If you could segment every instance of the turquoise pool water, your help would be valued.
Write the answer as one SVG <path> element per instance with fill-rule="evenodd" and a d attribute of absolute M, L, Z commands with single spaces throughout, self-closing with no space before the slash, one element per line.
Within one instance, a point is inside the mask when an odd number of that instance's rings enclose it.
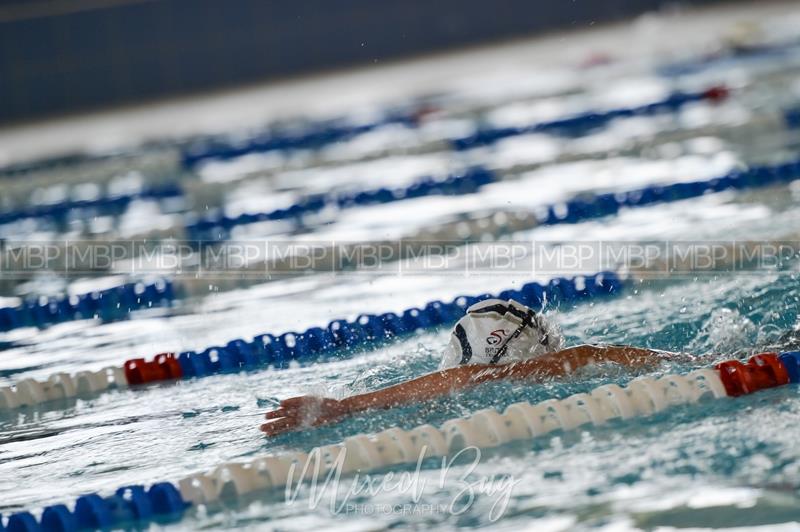
<path fill-rule="evenodd" d="M 740 272 L 718 271 L 632 281 L 622 293 L 572 305 L 546 308 L 571 343 L 620 343 L 685 353 L 639 373 L 608 365 L 585 369 L 568 378 L 544 382 L 489 384 L 433 402 L 359 415 L 336 424 L 267 439 L 257 429 L 265 412 L 283 398 L 310 393 L 341 397 L 400 382 L 435 369 L 449 333 L 447 329 L 415 335 L 379 349 L 357 352 L 320 363 L 181 381 L 0 414 L 0 511 L 4 514 L 69 501 L 86 492 L 109 493 L 118 486 L 176 479 L 232 461 L 337 442 L 353 434 L 439 423 L 489 407 L 501 410 L 515 402 L 561 398 L 611 382 L 623 384 L 640 375 L 680 374 L 765 350 L 792 350 L 800 347 L 785 335 L 800 325 L 800 262 L 789 260 Z M 783 526 L 792 530 L 800 520 L 800 453 L 797 446 L 800 397 L 792 385 L 747 396 L 672 408 L 651 417 L 611 423 L 462 456 L 444 468 L 439 460 L 342 480 L 337 489 L 319 493 L 307 486 L 291 494 L 265 493 L 209 511 L 189 511 L 180 522 L 159 524 L 167 529 L 379 529 L 485 527 L 501 530 L 544 530 Z M 455 264 L 448 270 L 403 276 L 371 272 L 308 275 L 184 299 L 171 309 L 142 311 L 121 322 L 76 321 L 41 330 L 22 329 L 3 334 L 0 385 L 66 372 L 100 368 L 138 356 L 200 348 L 271 331 L 299 330 L 363 313 L 393 311 L 465 293 L 493 292 L 549 276 L 516 269 L 468 274 Z M 777 161 L 798 156 L 796 133 L 784 131 L 744 139 L 727 135 L 729 120 L 753 121 L 763 111 L 763 91 L 774 91 L 786 102 L 799 95 L 765 84 L 759 98 L 735 100 L 715 111 L 699 105 L 669 124 L 658 117 L 597 133 L 581 141 L 596 148 L 635 130 L 644 137 L 672 128 L 684 130 L 697 123 L 719 125 L 718 136 L 709 133 L 597 159 L 548 165 L 467 196 L 426 198 L 344 212 L 332 223 L 309 228 L 304 236 L 279 228 L 268 234 L 282 238 L 353 239 L 399 235 L 444 222 L 459 214 L 535 207 L 587 190 L 621 190 L 652 183 L 669 183 L 718 176 L 736 165 Z M 533 228 L 502 237 L 508 242 L 569 243 L 679 241 L 800 241 L 800 188 L 796 183 L 751 191 L 719 193 L 685 201 L 620 211 L 619 215 L 583 223 Z M 512 165 L 526 152 L 531 160 L 550 149 L 562 154 L 581 147 L 535 136 L 466 156 L 499 167 Z M 246 178 L 226 190 L 225 201 L 239 210 L 271 190 L 270 185 Z M 431 163 L 411 154 L 407 173 L 386 180 L 397 185 L 420 170 L 453 163 L 444 155 Z M 732 72 L 719 70 L 720 79 L 754 76 L 762 62 L 744 62 Z M 309 165 L 309 191 L 337 179 Z M 518 117 L 521 109 L 496 103 L 495 117 Z M 147 222 L 150 206 L 138 205 L 126 217 Z M 653 73 L 635 64 L 630 84 Z M 572 100 L 555 96 L 556 109 L 570 108 Z M 364 176 L 342 180 L 347 187 L 367 182 Z M 396 478 L 412 479 L 410 487 L 398 488 Z M 257 226 L 244 236 L 260 236 Z"/>

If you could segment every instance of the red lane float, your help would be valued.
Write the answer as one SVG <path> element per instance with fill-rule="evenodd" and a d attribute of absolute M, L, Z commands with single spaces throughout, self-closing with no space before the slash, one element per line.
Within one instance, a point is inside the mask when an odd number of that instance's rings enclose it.
<path fill-rule="evenodd" d="M 721 363 L 716 366 L 723 384 L 728 395 L 734 397 L 752 393 L 756 391 L 786 384 L 790 382 L 789 376 L 786 368 L 779 358 L 778 353 L 762 353 L 753 356 L 745 363 L 735 360 L 728 361 Z"/>
<path fill-rule="evenodd" d="M 124 363 L 124 373 L 129 385 L 138 385 L 154 382 L 181 379 L 183 373 L 180 365 L 174 353 L 161 353 L 156 355 L 153 361 L 149 362 L 142 358 L 129 360 Z"/>

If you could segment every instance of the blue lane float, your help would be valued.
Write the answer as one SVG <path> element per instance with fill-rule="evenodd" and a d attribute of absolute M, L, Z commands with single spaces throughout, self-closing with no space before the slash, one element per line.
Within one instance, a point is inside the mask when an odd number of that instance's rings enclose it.
<path fill-rule="evenodd" d="M 108 322 L 126 319 L 131 311 L 170 305 L 175 298 L 174 284 L 168 280 L 160 279 L 149 283 L 128 283 L 112 288 L 79 295 L 54 297 L 39 299 L 30 299 L 15 307 L 0 308 L 0 332 L 5 332 L 22 327 L 35 327 L 42 328 L 62 322 L 95 318 Z"/>
<path fill-rule="evenodd" d="M 480 146 L 488 145 L 509 137 L 535 133 L 557 134 L 570 136 L 581 135 L 606 125 L 613 120 L 675 112 L 687 104 L 704 101 L 715 102 L 725 99 L 728 95 L 728 90 L 723 87 L 713 87 L 700 92 L 675 92 L 663 99 L 645 105 L 617 109 L 599 112 L 589 111 L 581 114 L 554 120 L 525 126 L 492 128 L 481 129 L 470 135 L 450 140 L 454 150 L 465 150 Z"/>
<path fill-rule="evenodd" d="M 174 485 L 168 482 L 158 482 L 147 489 L 143 486 L 137 485 L 120 487 L 112 496 L 105 497 L 92 493 L 79 497 L 74 504 L 72 512 L 64 503 L 45 507 L 38 521 L 30 512 L 19 512 L 9 516 L 5 529 L 9 532 L 77 532 L 83 530 L 98 530 L 125 529 L 152 522 L 170 522 L 179 520 L 189 504 L 183 501 L 179 491 Z M 4 529 L 0 519 L 0 532 Z"/>
<path fill-rule="evenodd" d="M 622 290 L 623 282 L 614 272 L 602 272 L 584 277 L 554 279 L 544 285 L 535 282 L 527 283 L 517 290 L 505 290 L 495 295 L 459 296 L 448 302 L 436 300 L 419 307 L 412 307 L 399 313 L 363 314 L 350 321 L 342 319 L 333 320 L 325 327 L 313 327 L 303 332 L 291 332 L 258 335 L 251 341 L 235 339 L 222 346 L 215 346 L 199 351 L 187 351 L 176 355 L 184 379 L 267 367 L 284 368 L 294 361 L 307 362 L 337 353 L 344 353 L 373 348 L 400 337 L 453 324 L 464 315 L 466 308 L 479 301 L 495 297 L 506 300 L 513 299 L 533 308 L 538 308 L 545 304 L 552 305 L 572 304 L 588 298 L 616 293 Z"/>
<path fill-rule="evenodd" d="M 295 131 L 266 131 L 245 140 L 233 140 L 227 137 L 206 139 L 190 144 L 182 153 L 182 162 L 184 167 L 190 169 L 207 160 L 228 160 L 254 153 L 264 153 L 272 151 L 282 151 L 319 148 L 336 142 L 340 142 L 390 124 L 403 124 L 411 126 L 416 124 L 415 113 L 391 113 L 377 120 L 361 124 L 354 124 L 339 120 L 311 124 Z"/>
<path fill-rule="evenodd" d="M 113 214 L 123 213 L 131 202 L 138 199 L 147 199 L 158 200 L 183 196 L 182 188 L 176 184 L 160 186 L 144 188 L 138 192 L 129 194 L 99 198 L 91 200 L 83 200 L 67 201 L 46 205 L 34 206 L 0 213 L 0 224 L 6 224 L 25 219 L 63 219 L 73 211 L 82 210 L 90 210 Z"/>
<path fill-rule="evenodd" d="M 654 185 L 625 192 L 578 196 L 565 202 L 543 208 L 537 217 L 541 225 L 550 225 L 566 223 L 575 223 L 616 214 L 624 207 L 641 207 L 660 203 L 673 202 L 698 197 L 708 193 L 722 192 L 728 190 L 741 190 L 789 183 L 800 178 L 800 158 L 780 164 L 751 167 L 746 169 L 736 169 L 722 176 L 702 181 L 683 182 L 666 185 Z"/>
<path fill-rule="evenodd" d="M 188 224 L 186 228 L 187 237 L 196 240 L 217 240 L 227 238 L 229 232 L 233 227 L 260 222 L 297 218 L 318 212 L 326 208 L 342 209 L 362 206 L 382 204 L 434 195 L 459 195 L 473 193 L 485 185 L 498 181 L 498 176 L 483 167 L 473 167 L 463 172 L 450 175 L 443 179 L 423 178 L 404 188 L 394 188 L 383 187 L 376 189 L 351 192 L 337 192 L 307 197 L 289 207 L 261 213 L 248 213 L 233 217 L 222 214 L 206 217 Z"/>

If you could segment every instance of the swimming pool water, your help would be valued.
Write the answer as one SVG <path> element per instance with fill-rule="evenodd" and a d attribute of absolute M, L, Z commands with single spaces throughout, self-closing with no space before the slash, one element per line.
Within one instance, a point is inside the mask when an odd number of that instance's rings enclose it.
<path fill-rule="evenodd" d="M 515 402 L 560 398 L 612 382 L 622 384 L 639 375 L 680 374 L 765 350 L 788 350 L 799 347 L 782 337 L 800 324 L 800 263 L 790 260 L 779 266 L 736 272 L 708 272 L 635 282 L 619 295 L 548 309 L 571 343 L 622 343 L 688 354 L 635 373 L 609 364 L 585 369 L 570 377 L 539 383 L 492 383 L 434 402 L 359 415 L 336 424 L 267 439 L 257 430 L 264 413 L 283 398 L 309 393 L 342 396 L 393 384 L 436 369 L 448 330 L 421 333 L 378 349 L 287 368 L 217 376 L 122 391 L 0 415 L 0 512 L 5 514 L 71 500 L 87 491 L 106 493 L 122 485 L 174 480 L 228 461 L 334 443 L 354 434 L 439 423 L 489 407 L 501 410 Z M 212 512 L 189 512 L 180 522 L 158 524 L 168 529 L 347 529 L 489 527 L 500 530 L 544 530 L 780 526 L 793 530 L 800 521 L 800 454 L 797 450 L 799 401 L 796 387 L 786 386 L 744 397 L 677 407 L 647 418 L 616 422 L 481 452 L 479 461 L 467 453 L 445 469 L 438 460 L 342 480 L 334 501 L 303 486 L 288 504 L 283 492 L 259 495 Z M 137 356 L 199 348 L 261 333 L 323 326 L 333 318 L 396 310 L 465 293 L 494 292 L 548 276 L 521 270 L 469 275 L 455 263 L 449 271 L 399 276 L 392 273 L 356 272 L 302 276 L 181 300 L 172 308 L 137 312 L 130 320 L 104 324 L 91 321 L 64 323 L 42 331 L 22 329 L 3 334 L 0 385 L 66 372 L 101 368 Z M 483 210 L 524 209 L 562 199 L 584 190 L 624 190 L 647 183 L 669 183 L 717 176 L 737 164 L 780 160 L 781 155 L 798 153 L 792 132 L 776 133 L 776 141 L 728 139 L 723 131 L 716 137 L 710 135 L 638 151 L 635 155 L 545 166 L 463 197 L 433 197 L 345 211 L 332 223 L 306 229 L 305 236 L 277 229 L 279 238 L 351 239 L 399 236 L 461 214 Z M 582 223 L 534 228 L 503 237 L 515 242 L 530 242 L 800 240 L 800 189 L 797 183 L 752 191 L 721 193 L 673 203 L 620 211 L 619 215 Z M 566 150 L 546 138 L 532 137 L 469 156 L 503 167 L 517 154 Z M 274 181 L 246 178 L 224 198 L 231 211 L 249 209 L 274 190 Z M 307 190 L 325 189 L 327 182 L 349 187 L 367 183 L 371 173 L 321 172 L 309 166 Z M 399 185 L 421 169 L 444 170 L 453 162 L 447 155 L 424 158 L 408 155 L 404 175 L 383 175 L 387 183 Z M 520 117 L 520 107 L 496 105 L 495 119 Z M 392 488 L 392 479 L 404 474 L 414 480 L 413 490 Z M 642 131 L 666 128 L 656 119 L 642 124 Z M 607 131 L 589 137 L 601 146 Z M 757 67 L 744 62 L 741 77 Z M 757 115 L 758 106 L 747 104 L 746 111 Z M 571 99 L 555 100 L 569 110 Z"/>

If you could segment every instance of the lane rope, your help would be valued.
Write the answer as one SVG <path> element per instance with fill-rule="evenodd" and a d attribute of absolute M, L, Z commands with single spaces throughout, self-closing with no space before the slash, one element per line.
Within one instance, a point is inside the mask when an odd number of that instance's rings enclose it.
<path fill-rule="evenodd" d="M 602 385 L 587 393 L 577 393 L 563 399 L 549 399 L 536 404 L 521 402 L 510 405 L 502 413 L 490 407 L 463 418 L 450 419 L 438 427 L 426 424 L 407 430 L 394 427 L 372 435 L 360 434 L 349 437 L 339 443 L 314 448 L 309 452 L 291 452 L 259 457 L 249 461 L 224 463 L 209 471 L 190 475 L 175 482 L 157 482 L 148 487 L 137 485 L 120 487 L 110 497 L 92 493 L 79 497 L 69 509 L 65 504 L 46 506 L 38 518 L 29 512 L 16 512 L 9 517 L 5 528 L 10 531 L 71 531 L 141 526 L 153 521 L 177 523 L 190 508 L 214 511 L 222 503 L 272 490 L 294 488 L 302 483 L 337 473 L 346 475 L 417 463 L 425 459 L 452 456 L 468 447 L 493 448 L 514 441 L 526 441 L 559 431 L 566 432 L 591 425 L 600 426 L 610 421 L 650 416 L 675 406 L 692 404 L 707 400 L 739 396 L 800 381 L 800 352 L 760 353 L 746 361 L 732 360 L 720 363 L 713 368 L 696 370 L 684 375 L 669 375 L 659 378 L 639 377 L 623 387 L 613 384 Z"/>
<path fill-rule="evenodd" d="M 417 123 L 415 113 L 388 113 L 379 119 L 359 124 L 354 124 L 342 119 L 312 123 L 302 127 L 294 127 L 287 131 L 282 131 L 278 128 L 261 132 L 245 140 L 241 139 L 230 140 L 230 137 L 222 136 L 207 138 L 194 142 L 184 149 L 181 157 L 183 166 L 190 169 L 209 160 L 229 160 L 253 153 L 263 153 L 273 151 L 284 151 L 302 149 L 316 149 L 372 131 L 380 127 L 393 124 L 402 124 L 413 126 Z"/>
<path fill-rule="evenodd" d="M 227 237 L 228 233 L 233 227 L 260 222 L 298 218 L 330 208 L 341 209 L 400 201 L 435 195 L 462 195 L 476 192 L 485 185 L 497 181 L 497 175 L 481 167 L 474 167 L 461 172 L 452 174 L 440 179 L 425 177 L 405 187 L 394 188 L 382 187 L 377 189 L 348 192 L 337 192 L 308 196 L 288 207 L 260 213 L 246 213 L 236 216 L 227 216 L 223 213 L 207 216 L 188 223 L 185 227 L 187 238 L 191 240 L 218 240 Z"/>
<path fill-rule="evenodd" d="M 528 211 L 510 215 L 495 213 L 476 219 L 455 221 L 438 227 L 425 228 L 399 241 L 379 241 L 371 244 L 394 245 L 392 255 L 402 257 L 399 247 L 401 243 L 408 248 L 413 246 L 416 241 L 422 241 L 422 246 L 439 241 L 451 244 L 481 241 L 483 237 L 534 229 L 538 226 L 579 223 L 617 214 L 623 209 L 644 207 L 696 198 L 707 194 L 733 190 L 744 190 L 791 183 L 800 178 L 800 157 L 780 164 L 752 166 L 747 168 L 737 168 L 725 174 L 705 180 L 651 185 L 626 191 L 602 193 L 585 192 L 577 194 L 566 201 L 535 207 Z M 329 262 L 320 264 L 319 269 L 326 272 L 342 270 L 334 248 L 327 248 L 317 256 L 330 257 Z M 290 257 L 270 262 L 257 262 L 257 270 L 290 274 L 281 261 L 289 261 Z M 383 196 L 393 196 L 390 190 L 382 189 L 366 196 L 365 201 L 380 202 Z M 477 169 L 486 183 L 501 181 L 486 169 Z M 192 289 L 188 286 L 184 292 L 193 293 Z M 800 126 L 800 111 L 796 120 Z M 217 237 L 224 238 L 223 234 L 217 233 Z M 241 271 L 249 271 L 246 265 Z M 203 242 L 196 242 L 202 248 Z"/>
<path fill-rule="evenodd" d="M 690 103 L 702 101 L 718 102 L 728 97 L 728 90 L 719 85 L 699 92 L 689 92 L 677 91 L 662 99 L 643 105 L 604 111 L 591 111 L 571 116 L 521 127 L 510 127 L 481 129 L 468 136 L 449 139 L 446 143 L 458 151 L 493 143 L 504 138 L 531 133 L 544 133 L 580 135 L 589 130 L 600 127 L 617 118 L 627 118 L 673 112 Z M 205 140 L 184 151 L 183 161 L 184 167 L 191 168 L 207 160 L 228 160 L 250 154 L 301 149 L 317 149 L 335 142 L 340 142 L 388 124 L 405 124 L 414 128 L 418 122 L 410 115 L 390 115 L 381 120 L 361 125 L 311 125 L 310 130 L 292 134 L 275 134 L 263 133 L 244 141 L 233 142 L 222 139 Z"/>
<path fill-rule="evenodd" d="M 151 282 L 130 282 L 115 287 L 77 295 L 67 295 L 33 298 L 29 298 L 17 306 L 0 308 L 0 333 L 24 327 L 36 327 L 42 329 L 55 324 L 82 319 L 99 319 L 106 323 L 129 318 L 129 312 L 150 308 L 168 306 L 176 299 L 173 282 L 165 279 L 158 279 Z"/>
<path fill-rule="evenodd" d="M 287 368 L 293 361 L 306 362 L 329 356 L 342 357 L 361 349 L 370 349 L 418 332 L 450 325 L 462 317 L 468 307 L 479 301 L 492 298 L 512 299 L 536 309 L 546 303 L 555 305 L 575 303 L 582 300 L 615 293 L 623 288 L 621 279 L 614 272 L 602 272 L 593 275 L 571 278 L 555 278 L 545 285 L 532 281 L 518 289 L 505 290 L 496 295 L 486 293 L 475 296 L 458 296 L 448 303 L 436 299 L 421 307 L 412 307 L 400 313 L 362 314 L 351 321 L 340 319 L 331 321 L 326 328 L 312 327 L 302 333 L 264 334 L 256 336 L 250 341 L 235 339 L 222 346 L 214 346 L 201 351 L 157 354 L 151 361 L 140 358 L 128 360 L 120 367 L 107 367 L 95 372 L 83 371 L 73 375 L 57 373 L 42 381 L 30 378 L 19 381 L 13 386 L 0 387 L 0 412 L 79 397 L 91 397 L 112 389 L 122 389 L 132 386 L 268 368 Z"/>
<path fill-rule="evenodd" d="M 461 151 L 491 144 L 510 137 L 535 133 L 542 133 L 575 136 L 581 136 L 592 130 L 602 127 L 614 120 L 676 112 L 687 104 L 705 101 L 715 103 L 720 102 L 729 96 L 728 88 L 715 86 L 699 92 L 689 92 L 677 91 L 662 99 L 647 104 L 604 111 L 590 111 L 559 119 L 522 126 L 501 127 L 480 129 L 470 135 L 449 140 L 454 150 Z"/>
<path fill-rule="evenodd" d="M 160 200 L 181 197 L 184 191 L 176 183 L 156 186 L 148 186 L 135 193 L 108 196 L 90 200 L 72 200 L 44 205 L 38 205 L 4 212 L 0 212 L 0 224 L 7 224 L 27 219 L 63 219 L 75 210 L 88 210 L 120 214 L 134 201 L 142 199 L 153 200 Z"/>

